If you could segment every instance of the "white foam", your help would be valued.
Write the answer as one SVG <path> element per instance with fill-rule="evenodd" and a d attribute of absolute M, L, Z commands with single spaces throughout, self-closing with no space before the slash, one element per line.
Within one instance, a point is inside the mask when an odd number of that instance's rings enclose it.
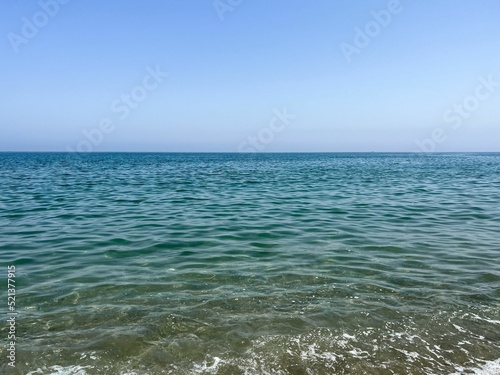
<path fill-rule="evenodd" d="M 86 368 L 90 368 L 92 366 L 71 366 L 65 367 L 56 365 L 49 368 L 40 369 L 40 368 L 34 371 L 30 371 L 27 375 L 47 374 L 48 375 L 87 375 Z"/>
<path fill-rule="evenodd" d="M 471 372 L 476 375 L 500 375 L 500 357 L 498 359 L 491 361 L 485 362 L 482 366 L 475 368 L 459 368 L 458 371 L 460 371 L 449 375 L 457 375 L 470 374 Z"/>
<path fill-rule="evenodd" d="M 221 358 L 217 357 L 212 357 L 213 362 L 210 366 L 207 361 L 206 359 L 202 364 L 195 364 L 193 370 L 196 373 L 205 373 L 207 372 L 215 374 L 218 370 L 220 365 L 221 365 L 227 362 L 225 360 L 224 362 Z"/>
<path fill-rule="evenodd" d="M 94 367 L 92 366 L 81 366 L 77 365 L 64 367 L 56 365 L 57 366 L 46 367 L 31 371 L 26 375 L 88 375 L 86 369 Z M 498 359 L 486 362 L 482 365 L 478 367 L 472 368 L 457 367 L 457 372 L 448 375 L 463 375 L 467 374 L 482 375 L 500 375 L 500 357 Z M 201 364 L 194 365 L 193 372 L 203 374 L 216 374 L 221 366 L 230 362 L 218 357 L 210 357 L 210 359 L 205 361 Z M 307 359 L 318 358 L 328 359 L 331 363 L 335 362 L 337 358 L 333 353 L 316 353 L 316 347 L 309 347 L 307 351 L 302 353 Z M 258 362 L 247 361 L 246 366 L 243 366 L 246 374 L 254 374 L 251 369 L 255 370 L 255 366 Z M 278 370 L 267 371 L 267 369 L 261 368 L 259 373 L 264 374 L 285 374 Z M 417 358 L 418 354 L 414 352 L 407 352 L 403 350 L 398 350 L 403 353 L 411 360 Z M 121 372 L 121 375 L 138 375 L 133 371 Z M 354 350 L 352 354 L 361 354 Z"/>
<path fill-rule="evenodd" d="M 49 367 L 39 368 L 26 374 L 27 375 L 88 375 L 86 369 L 93 368 L 95 366 L 82 366 L 76 365 L 63 367 L 63 366 L 56 365 Z M 123 375 L 138 375 L 136 372 L 132 371 L 133 372 L 128 371 L 120 374 Z"/>

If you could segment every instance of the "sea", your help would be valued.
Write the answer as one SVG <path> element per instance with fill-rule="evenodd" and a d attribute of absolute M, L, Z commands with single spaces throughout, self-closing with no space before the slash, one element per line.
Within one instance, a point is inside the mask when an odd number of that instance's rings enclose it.
<path fill-rule="evenodd" d="M 92 375 L 199 374 L 257 375 L 370 374 L 500 374 L 500 153 L 89 153 L 10 153 L 0 153 L 0 329 L 0 374 Z M 8 334 L 15 332 L 14 351 Z M 15 288 L 8 287 L 9 280 L 15 280 Z"/>

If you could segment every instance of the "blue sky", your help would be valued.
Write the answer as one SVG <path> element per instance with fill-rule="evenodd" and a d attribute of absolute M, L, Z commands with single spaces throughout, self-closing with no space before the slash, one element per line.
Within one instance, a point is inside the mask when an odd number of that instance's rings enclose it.
<path fill-rule="evenodd" d="M 441 0 L 339 1 L 174 0 L 126 1 L 69 0 L 9 1 L 0 4 L 0 151 L 227 151 L 500 151 L 500 2 L 496 0 L 468 1 Z"/>

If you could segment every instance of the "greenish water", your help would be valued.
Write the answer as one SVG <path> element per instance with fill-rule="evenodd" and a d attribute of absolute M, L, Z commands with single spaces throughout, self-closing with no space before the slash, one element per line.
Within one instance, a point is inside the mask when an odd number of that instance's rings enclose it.
<path fill-rule="evenodd" d="M 500 374 L 500 154 L 240 154 L 108 154 L 4 153 L 0 155 L 0 235 L 2 311 L 7 311 L 7 265 L 16 265 L 17 350 L 15 370 L 7 366 L 5 345 L 0 350 L 3 374 Z M 7 322 L 1 325 L 2 344 L 7 342 Z"/>

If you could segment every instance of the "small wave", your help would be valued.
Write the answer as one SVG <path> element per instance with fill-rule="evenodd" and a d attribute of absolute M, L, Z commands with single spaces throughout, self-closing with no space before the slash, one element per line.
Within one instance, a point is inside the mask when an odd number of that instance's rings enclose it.
<path fill-rule="evenodd" d="M 226 366 L 236 366 L 240 370 L 244 370 L 245 374 L 254 375 L 279 374 L 286 375 L 288 372 L 273 368 L 265 368 L 261 362 L 261 358 L 256 357 L 246 360 L 243 367 L 241 361 L 239 364 L 228 359 L 227 360 L 217 357 L 208 356 L 202 363 L 194 364 L 190 372 L 193 374 L 218 374 Z M 31 371 L 26 375 L 89 375 L 94 372 L 87 372 L 87 369 L 93 369 L 95 366 L 86 366 L 74 365 L 65 367 L 57 365 L 46 368 Z M 496 375 L 500 374 L 500 358 L 488 362 L 487 360 L 483 365 L 476 367 L 457 367 L 457 371 L 449 375 L 463 375 L 467 374 L 482 375 Z M 302 352 L 302 356 L 308 359 L 315 358 L 321 358 L 326 359 L 332 362 L 336 362 L 336 357 L 331 353 L 317 353 L 315 345 Z M 122 375 L 140 375 L 134 371 L 126 370 L 115 373 Z M 310 371 L 306 370 L 308 374 L 316 374 L 315 370 Z M 436 373 L 430 372 L 425 372 L 429 375 L 437 375 Z M 382 363 L 381 367 L 387 368 Z"/>

